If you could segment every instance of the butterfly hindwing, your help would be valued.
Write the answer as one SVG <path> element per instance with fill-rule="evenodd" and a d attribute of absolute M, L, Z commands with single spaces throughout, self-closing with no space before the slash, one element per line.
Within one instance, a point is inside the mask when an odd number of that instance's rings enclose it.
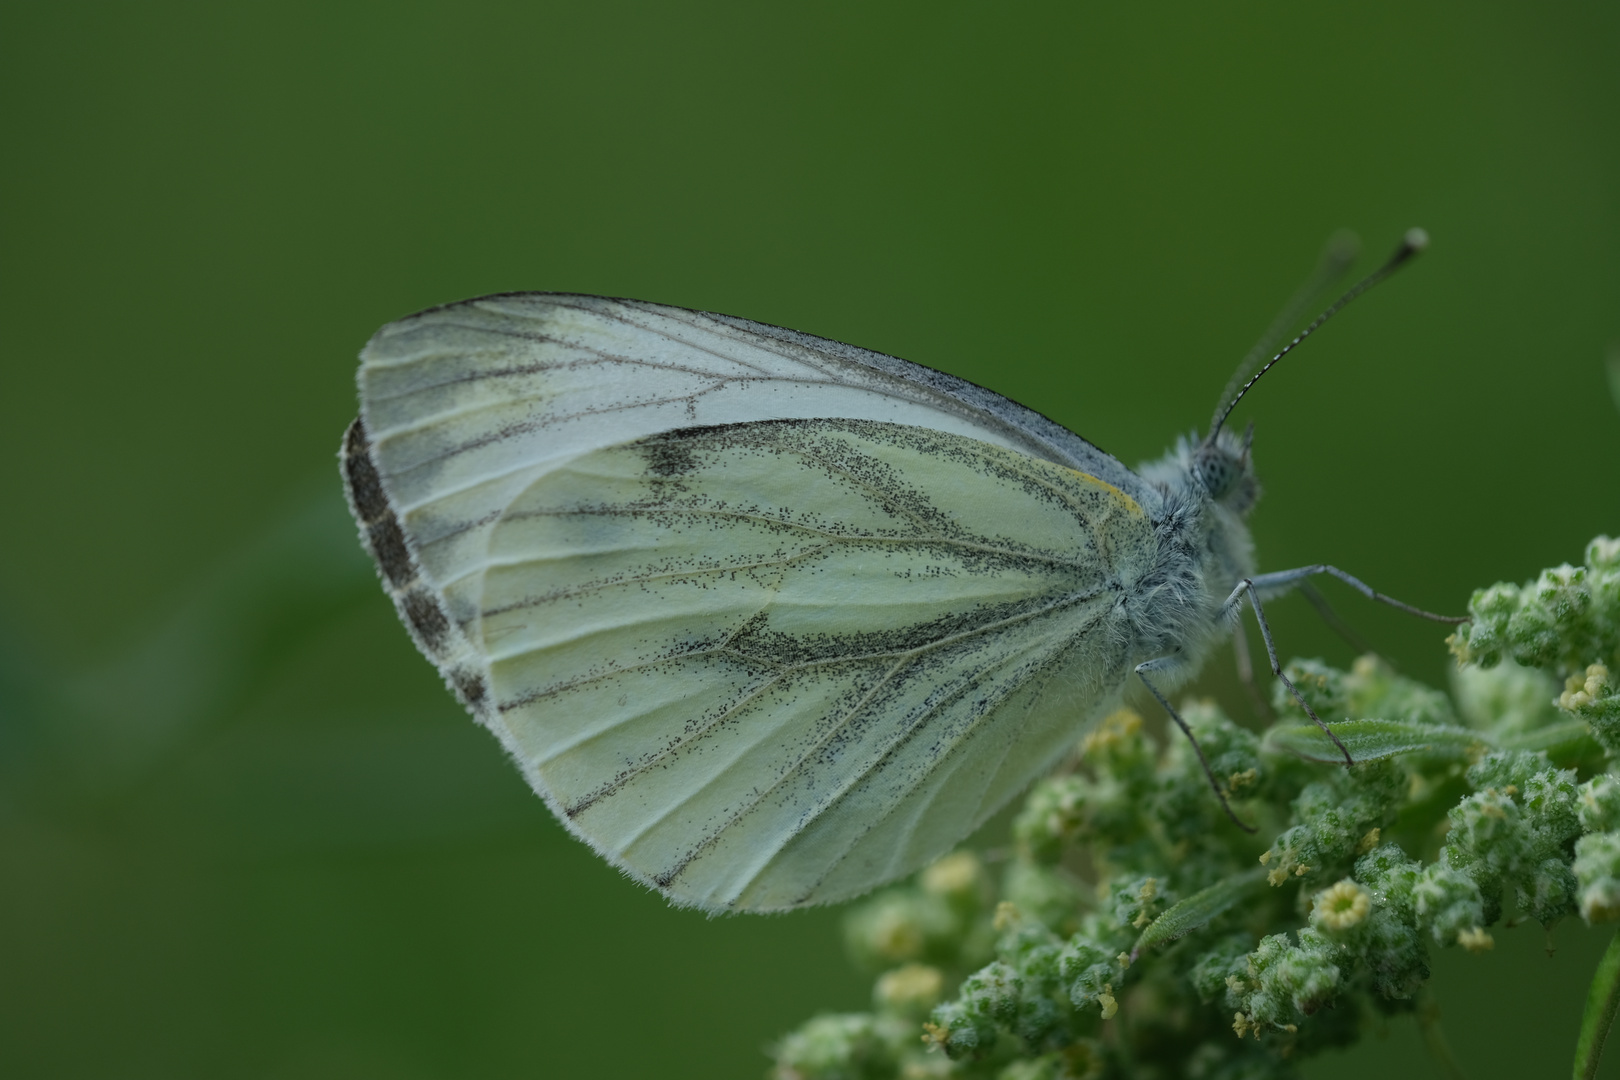
<path fill-rule="evenodd" d="M 939 854 L 1053 761 L 1123 682 L 1121 635 L 1111 632 L 1120 559 L 1145 556 L 1145 519 L 1129 497 L 1088 477 L 972 440 L 920 428 L 861 421 L 798 421 L 687 429 L 592 452 L 548 473 L 515 498 L 492 531 L 474 643 L 488 663 L 492 724 L 559 815 L 608 857 L 683 902 L 714 908 L 785 908 L 862 892 Z"/>

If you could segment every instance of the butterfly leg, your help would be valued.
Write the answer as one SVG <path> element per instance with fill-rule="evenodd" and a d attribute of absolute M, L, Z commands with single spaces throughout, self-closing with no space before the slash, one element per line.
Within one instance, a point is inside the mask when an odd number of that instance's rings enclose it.
<path fill-rule="evenodd" d="M 1352 756 L 1339 738 L 1315 712 L 1295 685 L 1283 672 L 1258 592 L 1258 579 L 1243 579 L 1228 598 L 1223 607 L 1223 614 L 1231 616 L 1246 593 L 1255 613 L 1266 649 L 1272 672 L 1286 687 L 1307 714 L 1340 750 L 1347 765 L 1355 764 Z M 1276 577 L 1281 575 L 1266 575 L 1266 577 Z"/>
<path fill-rule="evenodd" d="M 1147 676 L 1149 671 L 1174 667 L 1181 661 L 1178 657 L 1169 656 L 1147 661 L 1138 665 L 1134 670 L 1145 686 L 1191 743 L 1214 792 L 1227 816 L 1240 828 L 1252 834 L 1258 830 L 1238 818 L 1229 803 L 1207 760 L 1202 748 L 1186 723 L 1164 695 Z"/>
<path fill-rule="evenodd" d="M 1376 653 L 1372 646 L 1342 619 L 1319 591 L 1308 581 L 1301 581 L 1298 586 L 1299 591 L 1315 609 L 1326 625 L 1352 647 L 1359 654 Z"/>
<path fill-rule="evenodd" d="M 1233 628 L 1233 650 L 1238 676 L 1248 693 L 1258 716 L 1268 719 L 1271 715 L 1271 710 L 1255 681 L 1253 668 L 1246 634 L 1241 625 L 1235 624 Z"/>
<path fill-rule="evenodd" d="M 1318 574 L 1328 574 L 1346 583 L 1371 600 L 1391 606 L 1415 616 L 1442 623 L 1459 624 L 1468 621 L 1468 616 L 1454 617 L 1435 614 L 1408 604 L 1377 591 L 1343 570 L 1327 564 L 1315 565 L 1258 575 L 1246 580 L 1233 594 L 1234 598 L 1246 587 L 1270 593 L 1281 591 L 1302 583 L 1307 579 Z M 1229 597 L 1228 608 L 1234 603 Z"/>

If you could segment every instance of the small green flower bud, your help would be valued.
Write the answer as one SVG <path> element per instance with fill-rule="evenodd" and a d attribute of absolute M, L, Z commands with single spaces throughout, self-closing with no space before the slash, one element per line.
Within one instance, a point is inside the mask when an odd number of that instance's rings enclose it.
<path fill-rule="evenodd" d="M 959 916 L 970 917 L 982 909 L 988 900 L 990 883 L 981 860 L 972 851 L 957 851 L 943 857 L 924 870 L 917 881 L 924 892 L 944 899 Z"/>
<path fill-rule="evenodd" d="M 1154 746 L 1142 730 L 1142 717 L 1132 709 L 1124 708 L 1111 714 L 1098 723 L 1097 727 L 1082 740 L 1081 751 L 1083 758 L 1096 769 L 1122 778 L 1134 774 L 1152 774 Z"/>
<path fill-rule="evenodd" d="M 1452 725 L 1458 721 L 1451 700 L 1444 693 L 1397 673 L 1378 657 L 1370 654 L 1356 658 L 1344 682 L 1349 698 L 1347 716 L 1352 718 L 1373 717 L 1402 720 L 1415 723 Z"/>
<path fill-rule="evenodd" d="M 1470 603 L 1471 623 L 1459 629 L 1451 641 L 1460 661 L 1490 668 L 1506 656 L 1527 667 L 1557 668 L 1562 675 L 1577 671 L 1593 661 L 1611 658 L 1620 639 L 1620 575 L 1610 557 L 1615 542 L 1602 536 L 1587 546 L 1585 567 L 1560 566 L 1543 571 L 1537 579 L 1520 588 L 1503 583 L 1475 593 Z"/>
<path fill-rule="evenodd" d="M 931 1045 L 938 1046 L 952 1061 L 970 1058 L 989 1051 L 996 1044 L 998 1033 L 994 1020 L 959 1000 L 946 1002 L 933 1009 L 930 1021 L 924 1024 L 924 1037 Z"/>
<path fill-rule="evenodd" d="M 1583 918 L 1590 924 L 1620 920 L 1620 832 L 1609 831 L 1585 835 L 1576 842 L 1573 871 L 1577 881 L 1579 910 Z"/>
<path fill-rule="evenodd" d="M 1489 754 L 1468 769 L 1466 776 L 1469 784 L 1476 790 L 1493 789 L 1499 791 L 1513 790 L 1507 793 L 1514 796 L 1525 787 L 1530 777 L 1548 768 L 1547 758 L 1542 752 L 1516 751 L 1503 751 Z"/>
<path fill-rule="evenodd" d="M 1017 1060 L 1009 1064 L 996 1074 L 996 1080 L 1064 1080 L 1067 1075 L 1063 1068 L 1063 1058 L 1056 1053 L 1033 1058 Z"/>
<path fill-rule="evenodd" d="M 1111 996 L 1113 986 L 1122 979 L 1121 970 L 1112 951 L 1098 942 L 1076 934 L 1063 949 L 1059 957 L 1059 977 L 1067 983 L 1069 999 L 1076 1008 L 1099 1007 L 1106 1009 L 1105 997 Z"/>
<path fill-rule="evenodd" d="M 1107 908 L 1112 914 L 1117 926 L 1137 931 L 1142 930 L 1167 907 L 1174 903 L 1177 897 L 1166 892 L 1164 879 L 1152 876 L 1115 878 L 1109 885 Z"/>
<path fill-rule="evenodd" d="M 1588 832 L 1610 831 L 1620 828 L 1620 778 L 1608 773 L 1603 773 L 1595 776 L 1579 788 L 1578 814 L 1581 827 Z"/>
<path fill-rule="evenodd" d="M 1414 891 L 1421 875 L 1422 865 L 1407 856 L 1397 843 L 1387 842 L 1376 846 L 1359 858 L 1355 865 L 1354 876 L 1370 893 L 1375 907 L 1390 910 L 1403 919 L 1412 920 L 1415 901 Z"/>
<path fill-rule="evenodd" d="M 879 971 L 914 961 L 947 961 L 954 956 L 965 924 L 943 897 L 912 888 L 901 887 L 882 892 L 850 911 L 844 922 L 846 944 L 853 959 L 865 969 Z"/>
<path fill-rule="evenodd" d="M 1080 891 L 1072 877 L 1060 867 L 1048 867 L 1019 859 L 1009 863 L 1003 878 L 1003 895 L 1028 917 L 1059 934 L 1072 933 L 1077 927 L 1073 925 L 1080 905 Z"/>
<path fill-rule="evenodd" d="M 1199 956 L 1190 969 L 1189 978 L 1201 1000 L 1207 1003 L 1226 995 L 1230 1006 L 1236 1007 L 1238 1000 L 1230 995 L 1242 992 L 1248 967 L 1247 958 L 1252 939 L 1242 935 L 1231 935 L 1220 940 L 1213 948 Z"/>
<path fill-rule="evenodd" d="M 1352 687 L 1346 673 L 1330 666 L 1320 659 L 1303 659 L 1295 658 L 1284 665 L 1284 673 L 1321 719 L 1330 722 L 1350 718 Z M 1280 715 L 1306 716 L 1298 702 L 1279 679 L 1272 687 L 1272 705 Z"/>
<path fill-rule="evenodd" d="M 1529 820 L 1548 856 L 1559 852 L 1582 831 L 1579 814 L 1581 803 L 1574 770 L 1549 769 L 1541 770 L 1528 778 L 1519 797 Z"/>
<path fill-rule="evenodd" d="M 874 989 L 874 1004 L 879 1011 L 907 1017 L 922 1017 L 941 1001 L 945 987 L 944 974 L 939 968 L 920 964 L 908 964 L 886 973 L 877 980 Z"/>
<path fill-rule="evenodd" d="M 959 990 L 959 1000 L 970 1012 L 1003 1024 L 1011 1023 L 1017 1016 L 1022 983 L 1022 978 L 1014 967 L 1001 961 L 995 961 L 964 979 Z"/>
<path fill-rule="evenodd" d="M 1608 667 L 1601 663 L 1595 663 L 1567 677 L 1563 692 L 1556 698 L 1558 707 L 1586 721 L 1590 727 L 1593 735 L 1611 753 L 1620 748 L 1620 681 L 1611 677 Z"/>
<path fill-rule="evenodd" d="M 1358 943 L 1359 961 L 1370 971 L 1374 990 L 1387 1000 L 1402 1000 L 1410 998 L 1428 978 L 1430 973 L 1426 948 L 1415 924 L 1386 909 L 1379 909 L 1372 913 Z"/>
<path fill-rule="evenodd" d="M 1255 988 L 1241 996 L 1246 1008 L 1242 1009 L 1251 1025 L 1278 1027 L 1291 1022 L 1299 1015 L 1309 1016 L 1330 1002 L 1337 992 L 1340 981 L 1340 968 L 1333 962 L 1339 950 L 1326 936 L 1313 929 L 1301 929 L 1297 934 L 1300 945 L 1291 945 L 1286 934 L 1267 936 L 1250 956 L 1246 984 Z"/>
<path fill-rule="evenodd" d="M 1519 904 L 1522 909 L 1545 926 L 1550 926 L 1576 909 L 1579 885 L 1570 862 L 1562 857 L 1549 857 L 1539 862 L 1527 884 L 1519 884 Z"/>
<path fill-rule="evenodd" d="M 1443 946 L 1457 943 L 1458 934 L 1484 925 L 1484 902 L 1479 888 L 1470 875 L 1454 868 L 1443 860 L 1425 867 L 1414 887 L 1415 912 L 1420 925 L 1428 928 L 1435 941 Z"/>
<path fill-rule="evenodd" d="M 1557 684 L 1546 672 L 1509 662 L 1488 669 L 1472 665 L 1460 667 L 1453 673 L 1453 687 L 1460 713 L 1470 725 L 1501 737 L 1524 734 L 1541 729 L 1560 718 L 1553 701 L 1557 694 Z"/>
<path fill-rule="evenodd" d="M 1486 589 L 1476 590 L 1469 602 L 1470 623 L 1460 625 L 1451 638 L 1452 648 L 1460 663 L 1471 664 L 1484 668 L 1492 668 L 1501 662 L 1506 645 L 1507 623 L 1521 603 L 1521 590 L 1516 586 L 1500 582 Z"/>
<path fill-rule="evenodd" d="M 887 1042 L 879 1034 L 873 1017 L 865 1013 L 817 1016 L 780 1041 L 774 1052 L 776 1063 L 770 1074 L 774 1080 L 864 1080 L 892 1076 L 896 1066 Z"/>
<path fill-rule="evenodd" d="M 1021 858 L 1053 864 L 1061 859 L 1064 850 L 1084 835 L 1086 820 L 1086 797 L 1092 782 L 1078 775 L 1066 775 L 1043 780 L 1034 786 L 1012 826 L 1012 836 Z"/>

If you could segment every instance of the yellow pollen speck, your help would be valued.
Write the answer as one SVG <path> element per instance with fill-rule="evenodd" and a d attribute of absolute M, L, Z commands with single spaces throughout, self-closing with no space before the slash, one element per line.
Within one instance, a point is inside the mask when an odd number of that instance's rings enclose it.
<path fill-rule="evenodd" d="M 1116 961 L 1122 969 L 1126 969 L 1130 967 L 1132 961 L 1129 953 L 1122 952 L 1116 957 Z"/>
<path fill-rule="evenodd" d="M 1258 778 L 1257 768 L 1252 767 L 1241 772 L 1235 772 L 1228 778 L 1228 792 L 1235 795 L 1244 789 L 1254 784 Z"/>
<path fill-rule="evenodd" d="M 1262 866 L 1268 864 L 1272 856 L 1272 851 L 1268 849 L 1268 850 L 1260 855 L 1258 860 Z"/>
<path fill-rule="evenodd" d="M 1284 1030 L 1290 1033 L 1297 1033 L 1298 1029 L 1297 1025 L 1293 1024 L 1284 1025 Z"/>
<path fill-rule="evenodd" d="M 1249 1023 L 1248 1018 L 1240 1011 L 1234 1014 L 1232 1028 L 1239 1039 L 1243 1038 L 1248 1029 Z"/>
<path fill-rule="evenodd" d="M 1311 868 L 1305 864 L 1299 864 L 1294 871 L 1295 876 L 1302 876 L 1309 872 Z"/>
<path fill-rule="evenodd" d="M 1558 706 L 1567 710 L 1572 710 L 1589 705 L 1602 696 L 1606 686 L 1609 672 L 1606 666 L 1601 663 L 1590 665 L 1585 672 L 1572 675 L 1566 679 L 1565 689 L 1556 702 Z"/>
<path fill-rule="evenodd" d="M 999 932 L 1004 932 L 1015 923 L 1021 919 L 1021 913 L 1015 904 L 1009 901 L 1003 901 L 998 904 L 993 917 L 993 928 Z"/>
<path fill-rule="evenodd" d="M 1245 987 L 1244 981 L 1237 974 L 1229 974 L 1225 982 L 1226 986 L 1231 990 L 1235 992 L 1241 993 Z"/>
<path fill-rule="evenodd" d="M 1139 930 L 1152 921 L 1154 917 L 1151 911 L 1151 902 L 1157 894 L 1157 882 L 1155 878 L 1149 877 L 1139 889 L 1137 899 L 1141 906 L 1139 913 L 1133 921 L 1132 925 Z"/>
<path fill-rule="evenodd" d="M 1520 792 L 1516 785 L 1508 784 L 1503 790 L 1503 794 L 1510 797 L 1515 796 Z"/>
<path fill-rule="evenodd" d="M 1504 819 L 1507 813 L 1499 806 L 1493 803 L 1488 802 L 1480 804 L 1480 809 L 1481 813 L 1487 816 L 1499 819 Z"/>
<path fill-rule="evenodd" d="M 935 862 L 924 871 L 921 880 L 922 887 L 928 892 L 941 895 L 950 895 L 962 893 L 973 887 L 979 880 L 981 869 L 977 856 L 970 852 L 955 852 Z"/>
<path fill-rule="evenodd" d="M 908 964 L 885 973 L 878 979 L 874 991 L 874 996 L 880 1006 L 899 1011 L 925 1011 L 938 1003 L 944 992 L 944 975 L 938 968 L 920 964 Z"/>
<path fill-rule="evenodd" d="M 1318 893 L 1314 899 L 1313 915 L 1315 921 L 1330 931 L 1346 930 L 1362 922 L 1371 911 L 1372 899 L 1368 891 L 1352 880 L 1347 878 Z"/>
<path fill-rule="evenodd" d="M 921 1041 L 930 1044 L 930 1048 L 943 1046 L 948 1039 L 949 1031 L 947 1027 L 926 1021 L 923 1025 L 924 1033 Z"/>
<path fill-rule="evenodd" d="M 1098 997 L 1098 1001 L 1101 1008 L 1101 1018 L 1105 1020 L 1112 1018 L 1118 1012 L 1118 1004 L 1111 992 L 1111 984 L 1105 984 L 1104 991 Z"/>
<path fill-rule="evenodd" d="M 1103 719 L 1096 730 L 1086 736 L 1081 745 L 1082 754 L 1089 754 L 1095 750 L 1113 749 L 1133 737 L 1141 730 L 1142 718 L 1132 709 L 1120 709 Z"/>
<path fill-rule="evenodd" d="M 885 957 L 891 960 L 908 959 L 920 953 L 924 945 L 923 933 L 911 918 L 890 916 L 883 919 L 874 930 L 874 944 Z"/>
<path fill-rule="evenodd" d="M 1484 928 L 1476 926 L 1470 929 L 1460 931 L 1458 935 L 1458 943 L 1471 952 L 1480 952 L 1494 949 L 1494 939 Z"/>
<path fill-rule="evenodd" d="M 1359 854 L 1365 854 L 1377 846 L 1380 840 L 1381 828 L 1374 827 L 1360 839 L 1355 850 Z"/>
<path fill-rule="evenodd" d="M 1274 887 L 1279 886 L 1287 879 L 1288 875 L 1287 871 L 1281 868 L 1272 870 L 1268 873 L 1267 878 L 1269 884 Z"/>

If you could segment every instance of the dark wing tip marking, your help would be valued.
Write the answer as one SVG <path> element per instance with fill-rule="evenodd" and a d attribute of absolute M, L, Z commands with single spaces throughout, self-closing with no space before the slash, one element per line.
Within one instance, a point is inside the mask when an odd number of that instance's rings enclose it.
<path fill-rule="evenodd" d="M 346 430 L 343 447 L 342 470 L 354 513 L 364 531 L 364 540 L 384 577 L 400 615 L 424 652 L 434 659 L 443 658 L 451 645 L 452 629 L 448 615 L 435 593 L 420 577 L 405 534 L 389 502 L 370 452 L 369 439 L 362 418 L 356 418 Z M 481 676 L 456 676 L 455 685 L 469 705 L 478 708 L 485 697 Z"/>
<path fill-rule="evenodd" d="M 418 575 L 402 529 L 387 499 L 375 464 L 371 459 L 369 441 L 362 419 L 356 417 L 347 430 L 344 442 L 343 473 L 355 513 L 366 532 L 371 552 L 390 585 L 399 590 L 408 589 Z"/>
<path fill-rule="evenodd" d="M 400 525 L 390 509 L 384 518 L 366 527 L 375 559 L 392 586 L 402 590 L 408 588 L 415 578 L 416 572 Z"/>
<path fill-rule="evenodd" d="M 368 437 L 362 419 L 357 417 L 346 431 L 344 445 L 344 474 L 353 503 L 363 525 L 370 525 L 385 516 L 391 515 L 378 473 L 370 457 Z"/>
<path fill-rule="evenodd" d="M 442 653 L 447 642 L 450 625 L 437 600 L 426 588 L 418 587 L 402 594 L 399 600 L 400 610 L 418 636 L 424 647 L 434 653 Z"/>
<path fill-rule="evenodd" d="M 476 710 L 482 710 L 487 698 L 487 685 L 482 675 L 475 670 L 468 668 L 457 668 L 451 674 L 451 679 L 457 691 L 468 706 Z"/>

